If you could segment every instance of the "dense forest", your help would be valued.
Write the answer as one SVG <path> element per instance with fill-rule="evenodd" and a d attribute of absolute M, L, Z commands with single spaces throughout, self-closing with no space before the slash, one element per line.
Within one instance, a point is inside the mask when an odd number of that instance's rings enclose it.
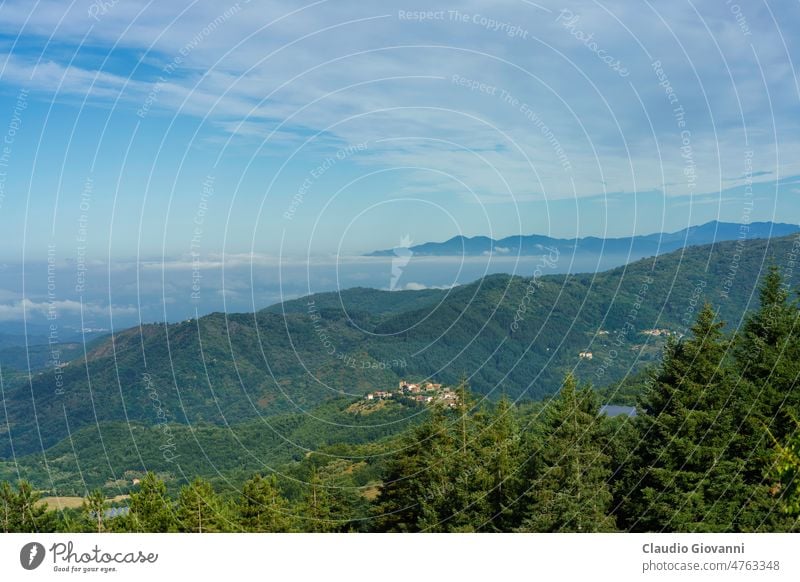
<path fill-rule="evenodd" d="M 800 306 L 774 266 L 761 281 L 759 308 L 749 312 L 736 333 L 726 334 L 718 311 L 708 303 L 700 308 L 686 336 L 669 336 L 661 359 L 644 373 L 635 396 L 637 415 L 610 418 L 600 413 L 598 392 L 568 372 L 557 394 L 537 406 L 515 404 L 507 395 L 494 402 L 476 398 L 462 378 L 457 407 L 429 407 L 421 420 L 396 433 L 355 444 L 330 443 L 287 465 L 255 472 L 236 489 L 189 475 L 176 492 L 157 473 L 147 472 L 131 492 L 124 511 L 112 512 L 102 490 L 86 492 L 82 509 L 47 511 L 31 482 L 0 483 L 0 521 L 3 531 L 95 531 L 210 532 L 239 531 L 543 532 L 660 531 L 689 532 L 797 531 L 800 527 L 800 391 Z"/>

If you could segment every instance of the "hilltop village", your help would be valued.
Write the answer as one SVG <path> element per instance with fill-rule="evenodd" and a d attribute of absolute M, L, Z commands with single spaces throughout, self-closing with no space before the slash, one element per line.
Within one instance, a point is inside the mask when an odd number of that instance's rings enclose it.
<path fill-rule="evenodd" d="M 365 395 L 364 399 L 368 402 L 376 402 L 391 399 L 401 402 L 428 405 L 436 403 L 440 403 L 451 408 L 456 408 L 460 397 L 454 390 L 439 383 L 428 382 L 416 383 L 400 380 L 396 389 L 392 390 L 371 392 Z"/>

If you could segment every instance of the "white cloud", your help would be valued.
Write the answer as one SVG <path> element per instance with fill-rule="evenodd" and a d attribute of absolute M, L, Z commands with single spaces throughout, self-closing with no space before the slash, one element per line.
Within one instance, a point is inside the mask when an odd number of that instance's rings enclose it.
<path fill-rule="evenodd" d="M 26 298 L 9 304 L 0 304 L 0 321 L 17 321 L 33 317 L 46 317 L 53 312 L 57 317 L 62 314 L 67 315 L 79 315 L 82 308 L 84 316 L 106 316 L 110 314 L 132 316 L 137 314 L 137 309 L 132 306 L 114 306 L 110 308 L 96 303 L 85 303 L 81 306 L 80 301 L 66 300 L 58 300 L 51 302 L 45 301 L 37 302 Z"/>
<path fill-rule="evenodd" d="M 410 282 L 405 284 L 404 289 L 407 290 L 423 290 L 428 288 L 427 286 L 421 283 L 414 282 Z"/>
<path fill-rule="evenodd" d="M 5 2 L 0 10 L 0 30 L 12 36 L 20 32 L 51 38 L 53 48 L 44 55 L 6 56 L 0 75 L 3 81 L 60 92 L 56 97 L 89 95 L 90 101 L 120 99 L 133 111 L 141 105 L 162 70 L 180 56 L 181 64 L 167 74 L 154 108 L 163 112 L 204 117 L 225 135 L 259 143 L 268 137 L 283 154 L 318 131 L 323 139 L 344 143 L 373 142 L 370 152 L 353 160 L 368 167 L 416 166 L 407 194 L 470 190 L 463 198 L 479 203 L 502 203 L 592 195 L 604 190 L 629 192 L 662 188 L 664 182 L 677 182 L 666 194 L 687 195 L 679 127 L 651 65 L 658 58 L 685 112 L 698 171 L 696 192 L 715 191 L 724 177 L 743 174 L 743 144 L 757 152 L 754 169 L 784 175 L 798 170 L 797 83 L 788 53 L 768 11 L 755 4 L 742 9 L 753 35 L 746 36 L 725 2 L 696 8 L 683 3 L 648 6 L 618 0 L 601 4 L 586 1 L 552 4 L 545 12 L 523 2 L 462 2 L 460 12 L 516 23 L 531 33 L 527 38 L 511 38 L 470 21 L 409 22 L 397 19 L 397 9 L 429 8 L 425 3 L 322 2 L 305 8 L 281 1 L 236 4 L 127 1 L 116 3 L 94 20 L 88 16 L 89 0 L 70 4 L 49 0 L 41 3 Z M 88 32 L 87 45 L 126 51 L 143 61 L 129 73 L 98 70 L 99 62 L 81 58 L 69 65 L 70 51 Z M 620 78 L 555 18 L 563 7 L 580 17 L 580 26 L 602 49 L 624 62 L 631 75 Z M 498 88 L 494 96 L 452 83 L 453 74 Z M 781 5 L 782 22 L 792 22 L 797 5 Z M 572 168 L 566 173 L 552 141 L 557 140 Z M 218 20 L 232 6 L 240 6 L 228 19 Z M 553 132 L 550 137 L 528 112 Z"/>

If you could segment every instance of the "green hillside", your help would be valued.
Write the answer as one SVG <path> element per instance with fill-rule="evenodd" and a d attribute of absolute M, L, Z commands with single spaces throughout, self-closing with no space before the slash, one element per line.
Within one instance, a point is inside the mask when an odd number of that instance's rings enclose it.
<path fill-rule="evenodd" d="M 81 429 L 41 454 L 33 454 L 0 463 L 0 480 L 15 481 L 20 478 L 29 480 L 45 490 L 62 495 L 82 495 L 96 488 L 104 488 L 110 495 L 125 494 L 132 489 L 133 479 L 141 478 L 147 470 L 159 473 L 173 488 L 199 475 L 223 487 L 238 486 L 253 473 L 280 471 L 288 464 L 301 461 L 311 454 L 338 445 L 377 444 L 407 430 L 426 417 L 425 409 L 413 409 L 390 402 L 375 413 L 363 414 L 350 410 L 352 399 L 337 399 L 303 414 L 281 415 L 225 427 L 207 423 L 148 426 L 141 423 L 107 422 Z M 371 463 L 381 461 L 377 459 L 353 459 Z"/>
<path fill-rule="evenodd" d="M 605 386 L 657 360 L 666 336 L 643 335 L 641 331 L 657 328 L 683 334 L 704 299 L 715 303 L 730 330 L 736 328 L 747 310 L 756 306 L 755 285 L 772 257 L 783 265 L 796 237 L 767 240 L 736 241 L 685 249 L 595 275 L 555 275 L 530 278 L 495 275 L 446 291 L 385 292 L 360 288 L 299 299 L 252 314 L 215 314 L 171 325 L 148 325 L 119 332 L 93 348 L 86 361 L 78 359 L 58 371 L 47 370 L 5 382 L 4 412 L 0 413 L 0 457 L 7 458 L 43 450 L 96 422 L 168 423 L 227 426 L 258 418 L 301 412 L 337 397 L 354 398 L 368 391 L 396 385 L 400 378 L 432 378 L 451 385 L 465 372 L 475 393 L 536 399 L 555 392 L 566 371 L 574 370 L 578 378 Z M 581 351 L 592 351 L 592 360 L 578 358 Z"/>
<path fill-rule="evenodd" d="M 404 382 L 390 391 L 373 391 L 364 398 L 337 398 L 308 410 L 222 426 L 208 422 L 143 424 L 105 421 L 81 429 L 44 452 L 0 463 L 0 526 L 5 531 L 207 531 L 582 532 L 638 531 L 713 532 L 797 531 L 800 512 L 798 414 L 800 399 L 795 389 L 800 372 L 800 302 L 790 290 L 791 270 L 782 276 L 774 263 L 759 280 L 759 307 L 747 313 L 739 330 L 727 334 L 714 306 L 704 301 L 680 340 L 668 340 L 657 365 L 599 390 L 567 373 L 553 399 L 515 403 L 505 396 L 495 403 L 472 393 L 465 377 L 456 385 Z M 48 511 L 39 501 L 43 494 L 81 496 L 66 499 L 74 509 Z M 634 416 L 605 414 L 600 404 L 611 401 L 635 405 Z M 106 520 L 100 517 L 111 502 L 127 504 L 120 514 Z M 643 311 L 644 289 L 635 310 Z"/>

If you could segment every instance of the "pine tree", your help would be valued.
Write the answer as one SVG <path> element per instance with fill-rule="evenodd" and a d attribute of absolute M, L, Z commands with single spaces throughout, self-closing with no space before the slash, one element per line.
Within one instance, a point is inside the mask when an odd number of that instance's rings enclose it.
<path fill-rule="evenodd" d="M 443 407 L 433 406 L 429 418 L 404 436 L 398 450 L 389 463 L 376 505 L 376 531 L 397 532 L 444 531 L 442 509 L 447 497 L 454 489 L 448 470 L 448 463 L 457 449 L 457 442 L 449 425 L 449 414 Z"/>
<path fill-rule="evenodd" d="M 745 462 L 743 478 L 749 489 L 749 496 L 741 508 L 738 520 L 743 530 L 781 531 L 792 527 L 792 523 L 780 510 L 780 500 L 771 494 L 770 475 L 775 472 L 773 465 L 775 458 L 770 434 L 780 441 L 787 438 L 793 410 L 797 410 L 796 383 L 800 377 L 800 326 L 797 305 L 790 302 L 778 268 L 772 265 L 761 283 L 759 309 L 749 314 L 741 331 L 735 339 L 734 347 L 737 369 L 741 379 L 742 393 L 745 397 L 741 404 L 740 420 L 736 431 L 738 435 L 734 442 L 734 452 Z"/>
<path fill-rule="evenodd" d="M 92 523 L 92 529 L 98 533 L 102 533 L 106 528 L 104 523 L 105 513 L 108 505 L 101 490 L 97 489 L 87 495 L 82 504 L 82 511 L 86 519 Z"/>
<path fill-rule="evenodd" d="M 638 485 L 640 470 L 636 456 L 632 454 L 637 448 L 641 440 L 636 418 L 622 415 L 606 419 L 604 424 L 603 447 L 608 453 L 612 475 L 609 483 L 613 498 L 611 513 L 615 516 L 616 523 L 620 526 L 633 522 L 637 516 L 632 516 L 626 513 L 631 508 L 628 502 L 628 494 L 630 490 Z M 647 383 L 642 386 L 643 393 L 648 390 L 651 384 Z"/>
<path fill-rule="evenodd" d="M 775 496 L 779 501 L 784 514 L 794 518 L 794 527 L 800 527 L 800 422 L 793 418 L 794 433 L 786 439 L 785 443 L 776 443 L 775 449 L 776 459 L 771 476 L 778 482 L 773 489 Z"/>
<path fill-rule="evenodd" d="M 70 508 L 65 508 L 61 510 L 53 513 L 55 517 L 53 531 L 61 533 L 70 533 L 94 531 L 90 524 L 87 527 L 87 521 L 82 513 Z M 117 522 L 122 522 L 122 519 L 118 519 Z M 119 531 L 128 531 L 124 528 Z"/>
<path fill-rule="evenodd" d="M 257 532 L 286 532 L 292 530 L 292 517 L 288 502 L 282 495 L 275 476 L 263 477 L 257 474 L 244 483 L 242 494 L 238 503 L 238 510 L 241 527 L 246 531 Z"/>
<path fill-rule="evenodd" d="M 30 482 L 22 480 L 17 483 L 17 490 L 13 498 L 14 502 L 12 506 L 12 520 L 16 522 L 16 531 L 21 532 L 38 532 L 47 531 L 50 529 L 47 525 L 50 517 L 48 514 L 46 506 L 41 502 L 41 495 L 33 487 Z"/>
<path fill-rule="evenodd" d="M 158 533 L 172 531 L 176 528 L 175 514 L 172 504 L 168 497 L 165 483 L 152 472 L 148 472 L 141 480 L 138 491 L 131 492 L 129 505 L 130 511 L 125 521 L 127 529 L 134 531 Z"/>
<path fill-rule="evenodd" d="M 462 378 L 457 389 L 458 400 L 454 408 L 439 404 L 431 405 L 429 418 L 406 436 L 389 466 L 377 503 L 376 530 L 381 531 L 465 532 L 492 529 L 493 512 L 489 493 L 493 488 L 493 468 L 496 461 L 495 446 L 507 447 L 508 443 L 492 442 L 494 437 L 503 440 L 498 434 L 493 436 L 486 414 L 475 406 L 466 378 Z M 510 420 L 508 415 L 501 424 Z M 495 498 L 499 508 L 500 498 Z"/>
<path fill-rule="evenodd" d="M 13 489 L 7 481 L 2 481 L 0 484 L 0 527 L 3 533 L 9 533 L 14 531 L 15 523 L 14 515 L 15 497 Z"/>
<path fill-rule="evenodd" d="M 54 518 L 56 513 L 48 511 L 46 505 L 41 502 L 41 496 L 28 481 L 20 480 L 14 489 L 7 481 L 0 482 L 0 528 L 4 533 L 15 532 L 43 532 L 52 531 L 55 525 Z"/>
<path fill-rule="evenodd" d="M 730 531 L 738 528 L 736 522 L 739 510 L 747 500 L 747 489 L 743 483 L 743 463 L 732 451 L 739 414 L 736 377 L 727 366 L 725 356 L 727 346 L 721 331 L 723 324 L 716 321 L 712 306 L 705 304 L 692 328 L 692 337 L 686 340 L 668 342 L 662 364 L 653 386 L 641 399 L 637 421 L 640 443 L 637 453 L 639 469 L 629 494 L 630 506 L 625 511 L 632 521 L 628 524 L 633 530 L 656 531 Z"/>
<path fill-rule="evenodd" d="M 489 422 L 484 411 L 478 409 L 470 391 L 467 377 L 463 375 L 456 390 L 458 396 L 455 421 L 445 428 L 451 432 L 451 437 L 441 443 L 447 446 L 436 451 L 438 463 L 430 469 L 434 477 L 448 485 L 438 490 L 440 494 L 432 498 L 432 511 L 419 522 L 423 531 L 470 532 L 489 527 L 492 516 L 487 493 L 490 489 L 492 481 L 485 443 Z"/>
<path fill-rule="evenodd" d="M 229 523 L 229 518 L 223 503 L 214 490 L 210 483 L 201 478 L 197 477 L 189 484 L 182 487 L 178 497 L 176 514 L 179 530 L 183 532 L 201 533 L 220 532 L 227 530 Z"/>
<path fill-rule="evenodd" d="M 523 460 L 521 448 L 521 435 L 513 405 L 504 394 L 497 405 L 485 434 L 485 443 L 481 452 L 481 463 L 487 470 L 489 477 L 487 500 L 490 521 L 488 530 L 500 532 L 509 532 L 519 526 L 519 507 L 517 501 L 521 493 Z"/>
<path fill-rule="evenodd" d="M 741 332 L 736 338 L 735 351 L 738 370 L 741 376 L 751 381 L 755 386 L 753 415 L 768 426 L 773 435 L 779 439 L 784 439 L 793 425 L 791 418 L 792 413 L 797 411 L 800 404 L 800 389 L 796 386 L 800 379 L 800 311 L 796 302 L 790 302 L 788 293 L 777 266 L 771 265 L 760 287 L 760 308 L 749 314 Z M 763 429 L 758 435 L 764 436 Z"/>
<path fill-rule="evenodd" d="M 331 489 L 325 482 L 316 466 L 313 465 L 310 478 L 306 488 L 306 493 L 301 506 L 301 514 L 304 519 L 303 526 L 303 531 L 323 533 L 337 531 L 343 525 L 337 521 L 334 507 L 335 503 Z"/>
<path fill-rule="evenodd" d="M 519 531 L 528 532 L 598 532 L 615 530 L 614 518 L 609 515 L 611 495 L 608 483 L 611 475 L 607 456 L 601 452 L 599 406 L 590 386 L 579 390 L 574 375 L 568 374 L 558 395 L 547 408 L 545 420 L 541 470 L 535 482 L 529 484 L 530 507 Z"/>

